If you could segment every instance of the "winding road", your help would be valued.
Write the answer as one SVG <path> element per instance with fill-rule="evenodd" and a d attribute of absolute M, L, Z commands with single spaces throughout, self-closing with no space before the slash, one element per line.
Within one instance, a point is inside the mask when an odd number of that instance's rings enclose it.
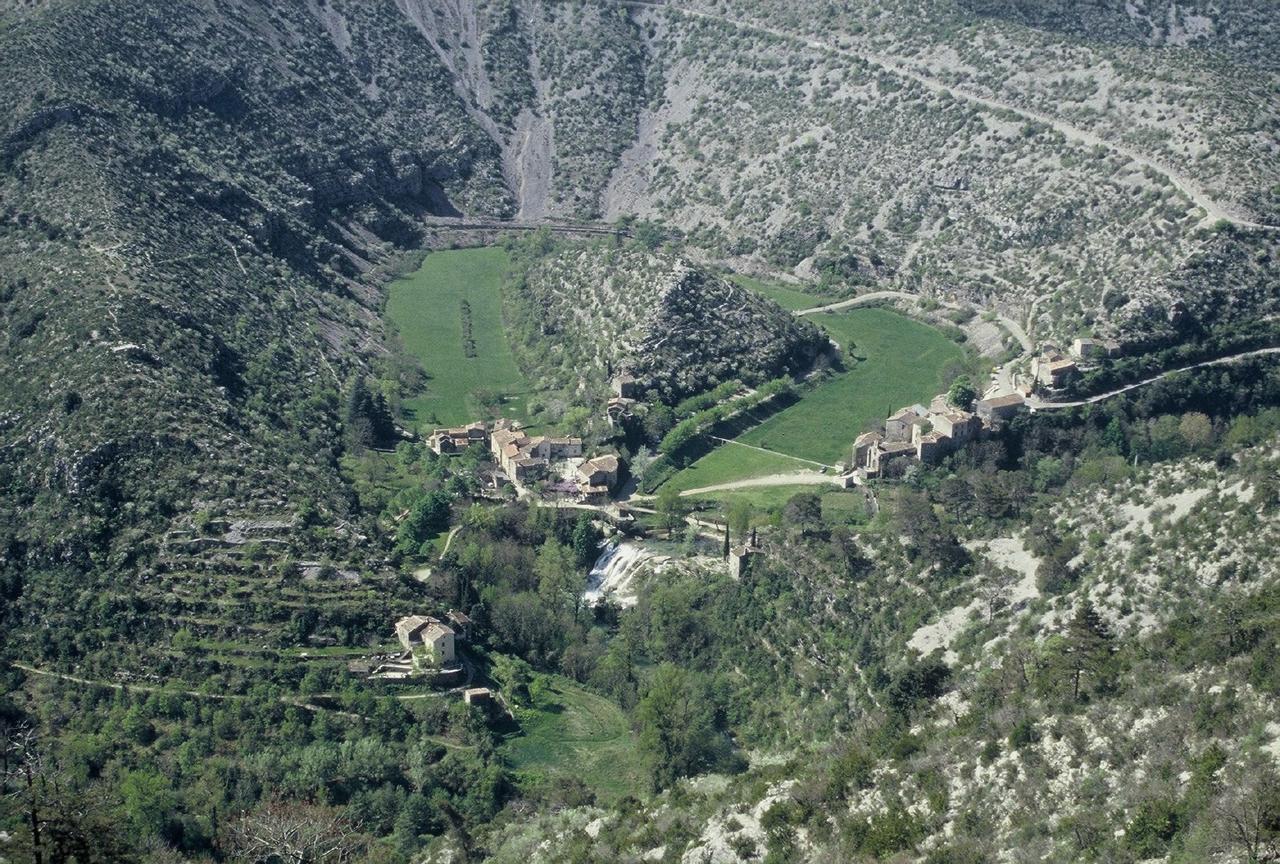
<path fill-rule="evenodd" d="M 880 55 L 864 53 L 766 26 L 704 11 L 690 9 L 670 4 L 661 4 L 666 8 L 680 15 L 712 21 L 742 30 L 758 32 L 814 50 L 854 59 L 913 82 L 930 91 L 973 103 L 991 111 L 1008 112 L 1027 120 L 1050 127 L 1068 139 L 1086 147 L 1102 147 L 1163 176 L 1206 214 L 1203 224 L 1222 220 L 1242 228 L 1259 230 L 1280 231 L 1280 226 L 1257 222 L 1232 212 L 1216 201 L 1195 181 L 1181 173 L 1127 146 L 1110 141 L 1091 131 L 1075 126 L 1055 117 L 989 97 L 980 95 L 938 80 L 906 66 L 899 61 Z M 651 7 L 659 4 L 627 1 L 621 5 Z"/>
<path fill-rule="evenodd" d="M 921 295 L 895 290 L 882 290 L 866 293 L 859 296 L 838 302 L 796 311 L 794 315 L 801 316 L 833 312 L 886 300 L 902 299 L 916 301 L 922 299 Z M 1024 352 L 1028 354 L 1034 350 L 1033 342 L 1020 324 L 1004 315 L 996 313 L 996 318 L 1020 344 Z M 970 308 L 951 303 L 941 302 L 941 305 L 951 308 Z"/>
<path fill-rule="evenodd" d="M 1036 396 L 1028 397 L 1027 404 L 1033 410 L 1048 410 L 1079 407 L 1100 402 L 1148 385 L 1185 371 L 1211 366 L 1229 364 L 1253 357 L 1280 353 L 1280 347 L 1271 347 L 1242 352 L 1224 357 L 1199 362 L 1168 370 L 1148 378 L 1079 400 L 1069 401 L 1045 401 Z"/>

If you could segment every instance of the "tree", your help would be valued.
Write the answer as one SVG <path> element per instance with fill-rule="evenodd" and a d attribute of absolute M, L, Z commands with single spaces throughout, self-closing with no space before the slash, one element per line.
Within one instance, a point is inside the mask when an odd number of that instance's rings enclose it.
<path fill-rule="evenodd" d="M 659 490 L 655 506 L 661 526 L 669 532 L 673 531 L 683 523 L 688 512 L 688 508 L 677 489 L 669 485 L 665 485 Z"/>
<path fill-rule="evenodd" d="M 1280 856 L 1280 776 L 1270 763 L 1262 763 L 1237 771 L 1231 781 L 1224 784 L 1224 791 L 1210 808 L 1215 842 L 1219 851 L 1229 853 L 1240 851 L 1244 853 L 1248 862 L 1276 861 Z"/>
<path fill-rule="evenodd" d="M 139 770 L 129 772 L 121 783 L 120 788 L 126 814 L 134 830 L 145 836 L 162 834 L 167 826 L 172 812 L 176 809 L 177 799 L 165 778 L 155 772 Z"/>
<path fill-rule="evenodd" d="M 651 403 L 644 416 L 643 427 L 646 438 L 648 442 L 655 445 L 659 443 L 675 425 L 675 416 L 673 410 L 667 405 L 660 403 Z"/>
<path fill-rule="evenodd" d="M 344 421 L 348 439 L 352 446 L 359 448 L 371 447 L 389 443 L 395 436 L 394 422 L 384 395 L 380 391 L 373 394 L 362 376 L 357 376 L 352 383 L 346 403 Z"/>
<path fill-rule="evenodd" d="M 586 566 L 594 562 L 599 554 L 602 536 L 590 513 L 582 512 L 575 523 L 571 538 L 572 547 L 579 566 Z"/>
<path fill-rule="evenodd" d="M 535 563 L 535 574 L 538 579 L 538 593 L 545 606 L 557 614 L 570 613 L 576 618 L 581 599 L 582 584 L 572 550 L 550 537 L 542 546 Z"/>
<path fill-rule="evenodd" d="M 1208 445 L 1213 440 L 1213 425 L 1208 416 L 1199 412 L 1190 412 L 1182 416 L 1178 428 L 1181 435 L 1191 449 L 1198 450 Z"/>
<path fill-rule="evenodd" d="M 783 517 L 788 523 L 799 528 L 805 533 L 816 527 L 820 527 L 822 522 L 822 508 L 821 499 L 817 494 L 810 492 L 801 492 L 791 497 L 784 506 Z"/>
<path fill-rule="evenodd" d="M 961 375 L 953 381 L 948 391 L 948 402 L 953 406 L 968 411 L 979 394 L 968 375 Z"/>
<path fill-rule="evenodd" d="M 655 790 L 666 788 L 682 777 L 694 774 L 713 763 L 720 749 L 714 710 L 707 687 L 701 679 L 669 663 L 658 666 L 648 691 L 638 705 L 636 714 L 640 729 L 640 745 L 649 757 Z"/>
<path fill-rule="evenodd" d="M 352 824 L 329 807 L 291 802 L 272 802 L 254 811 L 242 814 L 229 829 L 225 845 L 234 858 L 247 864 L 343 864 L 358 860 L 366 845 Z"/>
<path fill-rule="evenodd" d="M 1081 601 L 1059 644 L 1056 665 L 1061 673 L 1071 681 L 1072 701 L 1078 700 L 1082 692 L 1082 681 L 1089 680 L 1101 685 L 1109 676 L 1111 657 L 1114 651 L 1113 638 L 1106 624 L 1089 601 Z"/>
<path fill-rule="evenodd" d="M 418 551 L 423 542 L 449 528 L 452 497 L 442 490 L 435 490 L 417 500 L 397 529 L 396 540 L 396 549 L 403 554 L 410 554 Z"/>

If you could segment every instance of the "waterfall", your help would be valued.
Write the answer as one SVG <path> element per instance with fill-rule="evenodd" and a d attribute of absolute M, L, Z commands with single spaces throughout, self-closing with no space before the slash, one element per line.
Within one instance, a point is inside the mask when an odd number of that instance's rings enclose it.
<path fill-rule="evenodd" d="M 585 591 L 582 596 L 586 605 L 595 605 L 608 599 L 625 607 L 634 605 L 637 601 L 632 583 L 635 575 L 647 563 L 652 562 L 659 557 L 638 544 L 624 542 L 607 547 L 594 564 L 588 577 Z"/>

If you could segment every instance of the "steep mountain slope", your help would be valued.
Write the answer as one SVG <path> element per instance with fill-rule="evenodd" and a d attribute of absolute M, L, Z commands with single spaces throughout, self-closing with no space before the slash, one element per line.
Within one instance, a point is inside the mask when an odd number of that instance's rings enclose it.
<path fill-rule="evenodd" d="M 818 329 L 758 295 L 670 255 L 595 245 L 568 249 L 533 261 L 507 290 L 506 297 L 523 364 L 543 374 L 551 387 L 568 391 L 582 382 L 602 388 L 611 376 L 626 369 L 643 387 L 669 403 L 735 378 L 754 383 L 806 370 L 827 341 Z"/>
<path fill-rule="evenodd" d="M 113 547 L 124 561 L 149 558 L 171 520 L 226 500 L 228 508 L 289 510 L 305 499 L 331 515 L 347 511 L 350 496 L 337 476 L 337 391 L 378 352 L 380 294 L 368 271 L 396 247 L 417 242 L 413 219 L 431 211 L 509 212 L 498 153 L 452 95 L 451 77 L 395 11 L 351 3 L 346 27 L 326 31 L 320 7 L 201 3 L 153 4 L 53 3 L 8 19 L 0 33 L 3 76 L 0 269 L 5 333 L 0 368 L 5 383 L 0 466 L 0 553 L 13 568 L 104 562 Z"/>

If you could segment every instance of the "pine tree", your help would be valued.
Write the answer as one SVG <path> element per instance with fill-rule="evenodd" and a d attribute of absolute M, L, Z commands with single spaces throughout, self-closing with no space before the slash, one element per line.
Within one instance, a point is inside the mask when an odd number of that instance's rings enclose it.
<path fill-rule="evenodd" d="M 1114 650 L 1113 637 L 1105 623 L 1087 598 L 1080 603 L 1073 618 L 1067 628 L 1063 645 L 1062 661 L 1064 670 L 1071 680 L 1073 701 L 1080 698 L 1082 680 L 1087 677 L 1096 682 L 1101 682 L 1107 677 L 1109 662 Z"/>

